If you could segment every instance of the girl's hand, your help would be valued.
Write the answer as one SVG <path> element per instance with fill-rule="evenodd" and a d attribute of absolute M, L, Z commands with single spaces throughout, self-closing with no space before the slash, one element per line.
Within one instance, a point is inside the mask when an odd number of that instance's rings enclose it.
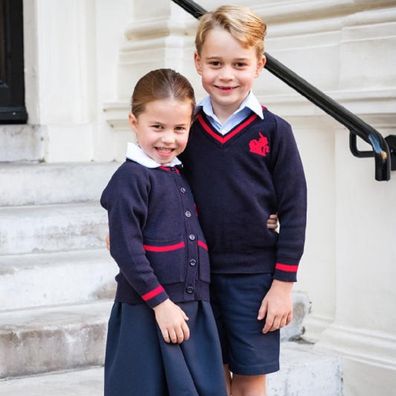
<path fill-rule="evenodd" d="M 108 250 L 110 250 L 110 236 L 108 233 L 105 238 L 105 243 L 107 251 Z"/>
<path fill-rule="evenodd" d="M 278 221 L 278 217 L 277 214 L 271 214 L 267 220 L 267 228 L 271 230 L 277 230 L 277 229 L 279 225 Z"/>
<path fill-rule="evenodd" d="M 189 319 L 181 308 L 172 302 L 172 301 L 168 299 L 153 308 L 155 313 L 155 317 L 165 342 L 170 343 L 181 343 L 189 339 L 190 335 L 189 327 L 186 323 Z"/>

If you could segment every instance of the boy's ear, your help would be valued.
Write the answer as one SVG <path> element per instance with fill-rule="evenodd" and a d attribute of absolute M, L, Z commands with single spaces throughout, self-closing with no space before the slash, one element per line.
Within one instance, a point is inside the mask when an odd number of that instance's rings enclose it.
<path fill-rule="evenodd" d="M 266 59 L 265 55 L 261 55 L 263 56 L 258 59 L 256 74 L 256 77 L 260 76 L 259 75 L 262 71 L 266 63 Z"/>
<path fill-rule="evenodd" d="M 133 113 L 129 112 L 128 117 L 128 122 L 131 127 L 131 128 L 135 129 L 137 124 L 137 119 L 134 115 Z"/>
<path fill-rule="evenodd" d="M 200 75 L 202 74 L 201 59 L 197 51 L 195 51 L 194 54 L 194 61 L 197 73 Z"/>

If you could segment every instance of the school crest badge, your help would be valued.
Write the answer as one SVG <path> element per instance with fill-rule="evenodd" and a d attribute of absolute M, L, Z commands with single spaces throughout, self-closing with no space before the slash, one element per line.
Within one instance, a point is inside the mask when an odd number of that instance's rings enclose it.
<path fill-rule="evenodd" d="M 259 138 L 257 139 L 252 139 L 249 143 L 249 148 L 250 152 L 264 157 L 270 152 L 270 149 L 267 137 L 265 136 L 260 132 L 259 133 Z"/>

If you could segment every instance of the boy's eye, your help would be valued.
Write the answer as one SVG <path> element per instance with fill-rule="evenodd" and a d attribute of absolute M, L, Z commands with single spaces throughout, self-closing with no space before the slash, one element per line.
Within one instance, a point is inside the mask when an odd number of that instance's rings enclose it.
<path fill-rule="evenodd" d="M 154 124 L 150 126 L 153 128 L 156 129 L 162 129 L 162 125 L 158 124 Z"/>
<path fill-rule="evenodd" d="M 239 62 L 234 65 L 238 68 L 243 68 L 247 66 L 247 63 L 241 62 Z"/>
<path fill-rule="evenodd" d="M 187 128 L 185 127 L 179 126 L 181 127 L 176 127 L 175 130 L 176 133 L 181 134 L 185 132 L 186 132 Z"/>

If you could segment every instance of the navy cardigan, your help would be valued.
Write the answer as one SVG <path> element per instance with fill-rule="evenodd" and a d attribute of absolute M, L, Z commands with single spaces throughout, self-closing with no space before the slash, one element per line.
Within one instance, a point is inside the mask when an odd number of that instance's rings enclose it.
<path fill-rule="evenodd" d="M 169 297 L 174 302 L 201 300 L 209 301 L 209 289 L 210 273 L 207 246 L 197 218 L 195 204 L 188 184 L 177 168 L 171 167 L 147 168 L 131 160 L 127 160 L 116 171 L 102 194 L 101 204 L 108 212 L 110 235 L 110 252 L 121 270 L 116 277 L 117 283 L 116 302 L 141 303 L 145 301 L 149 306 L 154 307 Z"/>
<path fill-rule="evenodd" d="M 253 113 L 224 136 L 215 130 L 203 112 L 199 112 L 191 130 L 187 149 L 181 156 L 186 174 L 193 191 L 199 214 L 201 224 L 208 242 L 212 273 L 273 273 L 275 279 L 286 281 L 295 281 L 297 269 L 304 247 L 306 219 L 306 185 L 303 168 L 291 128 L 287 122 L 263 108 L 263 120 Z M 278 212 L 280 224 L 280 234 L 267 229 L 266 223 L 269 214 Z"/>

